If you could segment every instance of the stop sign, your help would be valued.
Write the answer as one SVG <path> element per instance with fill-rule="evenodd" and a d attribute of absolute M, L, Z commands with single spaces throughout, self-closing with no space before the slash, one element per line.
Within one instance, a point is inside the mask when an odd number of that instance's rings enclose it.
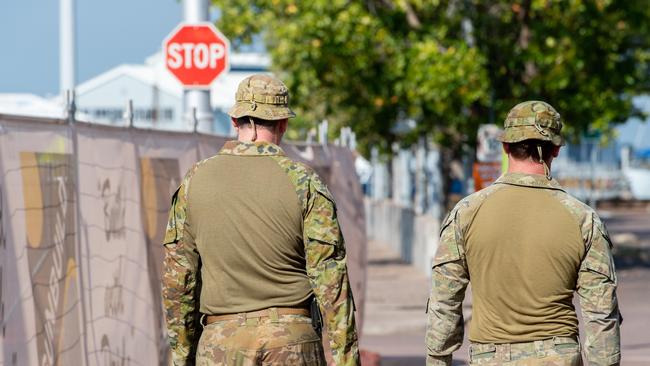
<path fill-rule="evenodd" d="M 218 76 L 229 68 L 229 49 L 230 45 L 228 39 L 222 34 L 210 23 L 202 23 L 198 24 L 181 24 L 164 40 L 163 45 L 166 66 L 170 71 L 185 87 L 202 88 L 207 88 Z"/>

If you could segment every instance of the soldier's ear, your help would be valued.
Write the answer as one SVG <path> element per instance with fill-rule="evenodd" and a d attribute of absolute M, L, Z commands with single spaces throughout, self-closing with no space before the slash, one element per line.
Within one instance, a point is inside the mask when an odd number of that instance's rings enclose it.
<path fill-rule="evenodd" d="M 558 146 L 554 145 L 552 150 L 551 153 L 553 158 L 554 158 L 558 157 L 560 150 L 560 146 Z"/>
<path fill-rule="evenodd" d="M 284 134 L 286 131 L 288 127 L 288 119 L 284 119 L 278 122 L 278 125 L 280 134 Z"/>
<path fill-rule="evenodd" d="M 502 145 L 503 149 L 507 156 L 510 152 L 509 145 L 508 143 L 502 143 Z"/>
<path fill-rule="evenodd" d="M 231 121 L 232 125 L 235 129 L 238 129 L 238 123 L 237 119 L 236 119 L 233 117 L 231 117 Z"/>

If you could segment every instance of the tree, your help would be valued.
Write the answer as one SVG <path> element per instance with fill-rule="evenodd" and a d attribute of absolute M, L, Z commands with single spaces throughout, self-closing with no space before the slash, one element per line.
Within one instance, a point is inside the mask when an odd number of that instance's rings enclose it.
<path fill-rule="evenodd" d="M 250 42 L 253 36 L 262 34 L 273 61 L 273 68 L 286 82 L 292 93 L 292 103 L 301 117 L 295 125 L 294 137 L 319 120 L 328 119 L 333 128 L 348 124 L 355 130 L 362 145 L 388 147 L 395 141 L 411 142 L 424 133 L 433 135 L 437 141 L 456 149 L 464 142 L 473 141 L 479 124 L 493 121 L 500 123 L 513 105 L 525 99 L 543 99 L 556 106 L 565 119 L 569 134 L 577 138 L 590 129 L 610 133 L 614 122 L 619 122 L 636 113 L 630 98 L 649 89 L 650 11 L 646 0 L 531 0 L 509 1 L 487 0 L 313 0 L 212 0 L 223 11 L 218 27 L 231 38 L 235 47 Z M 416 128 L 401 132 L 397 127 L 407 119 L 415 120 Z"/>
<path fill-rule="evenodd" d="M 302 120 L 301 128 L 327 118 L 333 129 L 349 124 L 356 131 L 362 144 L 388 148 L 398 137 L 395 127 L 399 121 L 412 118 L 418 122 L 416 129 L 399 137 L 408 140 L 436 126 L 445 126 L 445 130 L 453 130 L 452 124 L 464 125 L 470 123 L 461 113 L 465 106 L 487 101 L 487 78 L 484 68 L 484 60 L 478 49 L 469 47 L 461 40 L 423 37 L 421 26 L 410 25 L 399 9 L 369 2 L 334 0 L 315 0 L 302 2 L 282 0 L 214 0 L 223 11 L 218 27 L 234 40 L 235 46 L 251 41 L 253 35 L 262 33 L 273 60 L 273 67 L 291 89 L 292 103 Z"/>
<path fill-rule="evenodd" d="M 475 27 L 476 44 L 488 60 L 487 67 L 494 98 L 492 106 L 497 116 L 503 116 L 517 102 L 526 99 L 542 99 L 551 102 L 563 116 L 569 137 L 577 139 L 590 130 L 603 132 L 603 136 L 609 136 L 615 123 L 625 121 L 628 117 L 638 114 L 631 102 L 631 98 L 650 89 L 650 71 L 648 62 L 650 58 L 650 8 L 646 0 L 570 0 L 566 1 L 550 0 L 526 0 L 515 2 L 472 1 L 465 5 Z"/>

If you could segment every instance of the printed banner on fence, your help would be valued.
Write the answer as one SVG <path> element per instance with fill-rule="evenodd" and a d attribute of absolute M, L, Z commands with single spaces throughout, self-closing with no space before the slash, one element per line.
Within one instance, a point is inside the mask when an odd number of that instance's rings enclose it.
<path fill-rule="evenodd" d="M 81 258 L 83 262 L 85 291 L 87 297 L 90 301 L 86 302 L 88 362 L 95 365 L 110 359 L 109 364 L 122 364 L 128 361 L 139 364 L 159 364 L 159 349 L 162 337 L 156 312 L 160 301 L 152 296 L 147 246 L 143 226 L 139 169 L 139 163 L 136 157 L 136 149 L 128 130 L 100 128 L 93 126 L 78 126 L 78 154 L 81 231 Z"/>
<path fill-rule="evenodd" d="M 4 365 L 32 364 L 37 365 L 75 364 L 84 358 L 82 331 L 82 308 L 77 247 L 75 162 L 72 153 L 69 130 L 56 126 L 41 124 L 27 126 L 17 123 L 7 123 L 0 126 L 0 165 L 2 176 L 0 192 L 2 258 L 0 270 L 0 311 L 2 323 L 2 335 L 0 339 L 1 360 Z"/>

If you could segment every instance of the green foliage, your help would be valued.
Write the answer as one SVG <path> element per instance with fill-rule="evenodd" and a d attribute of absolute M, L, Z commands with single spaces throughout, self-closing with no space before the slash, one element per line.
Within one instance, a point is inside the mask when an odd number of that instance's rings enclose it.
<path fill-rule="evenodd" d="M 570 134 L 578 137 L 588 130 L 611 131 L 611 124 L 636 113 L 630 97 L 650 89 L 649 46 L 650 8 L 646 0 L 535 0 L 513 1 L 479 0 L 212 0 L 223 11 L 218 26 L 237 46 L 250 42 L 254 35 L 262 34 L 273 61 L 273 68 L 291 89 L 293 106 L 301 117 L 293 126 L 292 137 L 303 136 L 317 121 L 328 119 L 333 130 L 345 125 L 353 126 L 362 145 L 388 147 L 395 141 L 409 142 L 425 133 L 435 136 L 438 141 L 453 147 L 474 139 L 478 125 L 492 120 L 499 124 L 513 105 L 525 99 L 541 99 L 552 103 L 564 117 Z M 404 132 L 395 127 L 406 117 L 415 120 L 417 128 Z"/>
<path fill-rule="evenodd" d="M 646 0 L 540 0 L 513 2 L 475 1 L 469 5 L 468 11 L 476 28 L 476 44 L 489 61 L 487 66 L 495 98 L 494 106 L 497 116 L 502 116 L 516 103 L 525 99 L 543 99 L 555 106 L 564 118 L 569 137 L 578 138 L 590 130 L 601 131 L 605 137 L 611 132 L 614 123 L 624 121 L 627 117 L 637 114 L 631 103 L 632 96 L 649 90 L 650 70 L 648 66 L 650 46 L 650 6 Z"/>

